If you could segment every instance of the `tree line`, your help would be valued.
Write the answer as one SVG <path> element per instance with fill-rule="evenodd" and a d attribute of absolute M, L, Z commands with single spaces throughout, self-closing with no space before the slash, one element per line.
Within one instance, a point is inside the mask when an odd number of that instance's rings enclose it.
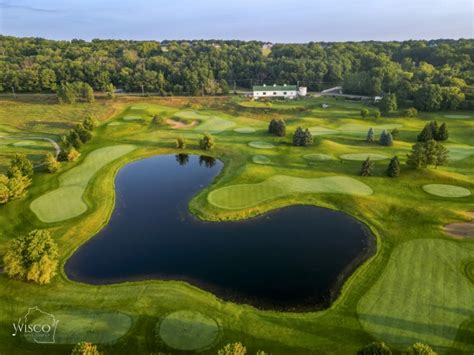
<path fill-rule="evenodd" d="M 163 95 L 223 95 L 235 86 L 248 88 L 257 83 L 299 83 L 307 86 L 311 90 L 319 90 L 330 85 L 342 85 L 347 93 L 374 95 L 393 94 L 399 105 L 413 106 L 420 110 L 474 108 L 474 39 L 389 42 L 348 42 L 344 43 L 314 42 L 303 44 L 275 44 L 268 56 L 262 50 L 262 41 L 162 41 L 92 40 L 57 41 L 38 38 L 19 38 L 0 35 L 0 92 L 57 92 L 68 101 L 69 94 L 87 98 L 91 89 L 113 95 L 115 87 L 131 92 L 151 92 Z M 392 100 L 386 107 L 391 110 Z"/>

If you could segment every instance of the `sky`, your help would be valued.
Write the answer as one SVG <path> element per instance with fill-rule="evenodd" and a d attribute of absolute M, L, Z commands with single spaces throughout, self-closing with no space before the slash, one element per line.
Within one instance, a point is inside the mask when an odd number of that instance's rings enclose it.
<path fill-rule="evenodd" d="M 401 40 L 411 39 L 474 38 L 474 0 L 285 0 L 134 0 L 0 0 L 0 34 L 24 37 L 40 37 L 52 39 L 68 39 L 78 38 L 88 40 L 95 38 L 110 39 L 161 40 L 168 39 L 227 39 L 258 40 L 278 43 L 320 41 Z"/>

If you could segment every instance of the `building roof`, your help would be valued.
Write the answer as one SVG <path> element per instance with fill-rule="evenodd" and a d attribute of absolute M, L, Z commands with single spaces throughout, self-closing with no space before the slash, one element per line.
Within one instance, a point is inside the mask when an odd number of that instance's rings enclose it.
<path fill-rule="evenodd" d="M 261 85 L 263 86 L 253 86 L 253 91 L 297 91 L 297 86 L 295 85 L 269 85 L 265 86 Z"/>

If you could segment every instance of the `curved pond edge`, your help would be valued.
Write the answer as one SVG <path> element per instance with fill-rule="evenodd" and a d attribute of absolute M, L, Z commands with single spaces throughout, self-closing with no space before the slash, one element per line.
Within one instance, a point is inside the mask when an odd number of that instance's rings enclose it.
<path fill-rule="evenodd" d="M 210 294 L 219 301 L 235 303 L 239 306 L 246 306 L 265 311 L 288 312 L 316 312 L 320 314 L 335 307 L 344 301 L 344 297 L 360 274 L 364 273 L 380 253 L 381 240 L 379 234 L 366 222 L 361 217 L 357 217 L 345 211 L 322 205 L 298 203 L 285 203 L 275 208 L 269 208 L 262 211 L 252 211 L 251 215 L 241 216 L 235 216 L 238 218 L 214 219 L 208 219 L 190 207 L 192 201 L 198 197 L 207 194 L 229 167 L 228 159 L 211 154 L 205 154 L 222 162 L 223 166 L 219 172 L 208 185 L 203 187 L 198 193 L 189 200 L 188 207 L 192 217 L 205 222 L 234 221 L 263 217 L 270 213 L 294 206 L 310 206 L 328 209 L 347 215 L 361 225 L 367 238 L 369 247 L 356 257 L 337 277 L 335 282 L 330 288 L 330 296 L 327 302 L 294 308 L 268 308 L 240 302 L 236 300 L 223 298 L 201 285 L 181 280 L 152 278 L 147 279 L 127 280 L 119 282 L 96 284 L 70 280 L 65 271 L 65 265 L 70 257 L 80 248 L 102 230 L 109 222 L 115 208 L 116 198 L 116 188 L 115 184 L 116 176 L 123 167 L 133 162 L 161 155 L 174 155 L 179 154 L 202 155 L 202 151 L 182 151 L 168 150 L 156 152 L 145 152 L 141 149 L 137 149 L 105 167 L 91 180 L 83 197 L 86 203 L 90 204 L 91 191 L 96 185 L 98 178 L 104 176 L 112 181 L 103 192 L 111 197 L 111 206 L 105 206 L 106 217 L 94 230 L 87 238 L 81 238 L 80 244 L 74 245 L 61 259 L 58 273 L 65 282 L 84 286 L 107 287 L 124 284 L 130 284 L 143 285 L 147 283 L 154 283 L 173 282 L 206 294 Z M 89 213 L 96 211 L 96 206 Z M 87 218 L 86 214 L 81 218 Z"/>

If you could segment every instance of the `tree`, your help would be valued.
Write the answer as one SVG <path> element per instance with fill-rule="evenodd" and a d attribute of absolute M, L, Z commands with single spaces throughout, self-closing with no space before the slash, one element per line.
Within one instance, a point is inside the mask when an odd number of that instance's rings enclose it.
<path fill-rule="evenodd" d="M 95 100 L 93 88 L 87 83 L 82 83 L 78 84 L 78 91 L 80 92 L 80 96 L 81 96 L 83 100 L 89 103 L 93 103 Z"/>
<path fill-rule="evenodd" d="M 417 117 L 418 112 L 415 107 L 411 107 L 404 110 L 403 113 L 404 116 L 412 118 Z"/>
<path fill-rule="evenodd" d="M 418 134 L 417 139 L 418 142 L 425 142 L 434 138 L 433 136 L 433 132 L 432 127 L 430 124 L 426 124 L 420 133 Z"/>
<path fill-rule="evenodd" d="M 397 156 L 394 156 L 390 161 L 389 166 L 388 164 L 387 175 L 390 177 L 398 177 L 400 174 L 400 165 L 399 160 Z"/>
<path fill-rule="evenodd" d="M 313 144 L 313 137 L 309 129 L 305 129 L 304 134 L 303 146 L 308 146 Z"/>
<path fill-rule="evenodd" d="M 409 348 L 408 352 L 409 354 L 418 355 L 437 355 L 437 354 L 429 345 L 421 343 L 415 343 Z"/>
<path fill-rule="evenodd" d="M 28 176 L 23 175 L 21 171 L 16 167 L 11 173 L 11 175 L 8 180 L 7 186 L 9 190 L 9 200 L 23 197 L 26 193 L 27 188 L 31 185 L 32 181 Z"/>
<path fill-rule="evenodd" d="M 394 128 L 391 133 L 392 136 L 394 140 L 398 139 L 399 135 L 399 131 L 398 128 Z"/>
<path fill-rule="evenodd" d="M 381 112 L 379 110 L 375 110 L 374 113 L 374 118 L 375 118 L 377 119 L 381 117 Z"/>
<path fill-rule="evenodd" d="M 55 275 L 58 264 L 58 249 L 56 244 L 47 230 L 34 230 L 27 235 L 14 238 L 9 244 L 6 252 L 4 256 L 5 271 L 9 277 L 28 281 L 32 281 L 36 283 L 43 284 L 49 283 Z"/>
<path fill-rule="evenodd" d="M 443 98 L 441 87 L 437 84 L 427 84 L 422 85 L 415 93 L 414 98 L 415 107 L 419 110 L 426 111 L 435 111 L 440 110 Z"/>
<path fill-rule="evenodd" d="M 93 115 L 86 117 L 83 122 L 82 125 L 85 129 L 89 131 L 93 131 L 96 127 L 97 126 L 97 122 Z"/>
<path fill-rule="evenodd" d="M 0 174 L 0 204 L 4 204 L 8 202 L 10 195 L 8 184 L 9 179 L 8 178 L 6 175 Z"/>
<path fill-rule="evenodd" d="M 211 134 L 207 133 L 205 133 L 201 139 L 200 141 L 200 145 L 201 149 L 208 150 L 209 150 L 213 149 L 215 145 L 215 141 L 213 136 Z"/>
<path fill-rule="evenodd" d="M 286 124 L 284 120 L 282 119 L 272 119 L 270 122 L 268 129 L 269 133 L 274 134 L 278 136 L 283 137 L 286 135 Z"/>
<path fill-rule="evenodd" d="M 79 342 L 73 349 L 71 355 L 100 355 L 100 353 L 97 348 L 97 346 L 89 342 Z"/>
<path fill-rule="evenodd" d="M 362 118 L 364 118 L 368 116 L 369 114 L 369 110 L 365 108 L 363 109 L 361 109 L 360 114 Z"/>
<path fill-rule="evenodd" d="M 380 145 L 387 146 L 392 146 L 393 144 L 393 138 L 390 132 L 386 132 L 388 131 L 385 129 L 384 129 L 381 134 L 379 141 Z"/>
<path fill-rule="evenodd" d="M 297 127 L 293 136 L 293 145 L 296 146 L 302 146 L 304 141 L 304 132 L 302 128 L 301 127 Z"/>
<path fill-rule="evenodd" d="M 374 140 L 375 136 L 374 131 L 372 127 L 370 127 L 367 133 L 366 140 L 368 142 L 374 142 Z"/>
<path fill-rule="evenodd" d="M 426 142 L 419 142 L 412 147 L 412 151 L 407 155 L 407 165 L 413 168 L 425 168 L 429 165 L 434 165 L 436 169 L 437 166 L 446 164 L 448 160 L 448 150 L 440 143 L 433 140 L 430 140 Z"/>
<path fill-rule="evenodd" d="M 449 137 L 448 129 L 447 128 L 446 123 L 443 122 L 439 128 L 438 133 L 436 137 L 436 140 L 439 141 L 444 141 L 448 139 Z"/>
<path fill-rule="evenodd" d="M 389 347 L 383 342 L 372 342 L 358 351 L 356 355 L 391 355 L 392 353 Z"/>
<path fill-rule="evenodd" d="M 63 83 L 58 87 L 56 95 L 60 104 L 66 103 L 69 104 L 74 104 L 77 100 L 77 93 L 75 87 L 71 84 L 67 83 Z"/>
<path fill-rule="evenodd" d="M 45 163 L 47 171 L 50 173 L 56 173 L 59 169 L 61 164 L 60 163 L 52 153 L 47 153 L 45 157 L 44 163 Z"/>
<path fill-rule="evenodd" d="M 441 89 L 442 95 L 442 99 L 441 108 L 445 110 L 456 110 L 465 99 L 465 95 L 460 88 L 456 87 L 442 87 Z"/>
<path fill-rule="evenodd" d="M 383 96 L 383 97 L 379 102 L 379 107 L 382 113 L 387 114 L 397 110 L 397 102 L 396 95 L 392 93 Z"/>
<path fill-rule="evenodd" d="M 66 158 L 67 156 L 67 161 L 75 161 L 80 157 L 80 153 L 73 147 L 71 147 L 67 152 Z"/>
<path fill-rule="evenodd" d="M 83 143 L 87 143 L 91 138 L 92 140 L 92 135 L 91 131 L 85 128 L 83 124 L 77 124 L 74 130 L 77 134 L 79 138 L 79 140 Z"/>
<path fill-rule="evenodd" d="M 113 84 L 110 83 L 106 85 L 104 89 L 107 98 L 112 100 L 115 99 L 116 94 L 115 93 L 116 88 L 115 87 Z"/>
<path fill-rule="evenodd" d="M 25 176 L 29 178 L 32 178 L 34 173 L 33 168 L 33 166 L 31 162 L 25 155 L 21 154 L 16 154 L 12 160 L 10 161 L 10 165 L 7 171 L 7 177 L 12 178 L 14 174 L 17 170 L 21 173 L 21 175 Z"/>
<path fill-rule="evenodd" d="M 419 142 L 412 146 L 412 150 L 411 151 L 407 156 L 406 164 L 411 167 L 416 169 L 421 168 L 425 168 L 427 165 L 426 159 L 426 155 L 424 149 L 424 142 Z"/>
<path fill-rule="evenodd" d="M 70 145 L 76 149 L 80 149 L 81 145 L 82 147 L 83 142 L 80 137 L 78 131 L 77 133 L 76 129 L 74 129 L 70 131 L 67 137 L 67 139 Z"/>
<path fill-rule="evenodd" d="M 182 137 L 177 137 L 176 140 L 176 148 L 181 149 L 185 149 L 186 147 L 186 142 L 184 138 Z"/>
<path fill-rule="evenodd" d="M 218 350 L 218 355 L 244 355 L 248 352 L 247 351 L 246 347 L 241 343 L 239 342 L 235 342 L 237 343 L 230 343 L 224 346 L 224 348 Z"/>
<path fill-rule="evenodd" d="M 362 164 L 360 175 L 363 176 L 370 176 L 372 175 L 373 165 L 374 165 L 372 161 L 370 161 L 370 157 L 367 157 L 367 158 Z"/>

